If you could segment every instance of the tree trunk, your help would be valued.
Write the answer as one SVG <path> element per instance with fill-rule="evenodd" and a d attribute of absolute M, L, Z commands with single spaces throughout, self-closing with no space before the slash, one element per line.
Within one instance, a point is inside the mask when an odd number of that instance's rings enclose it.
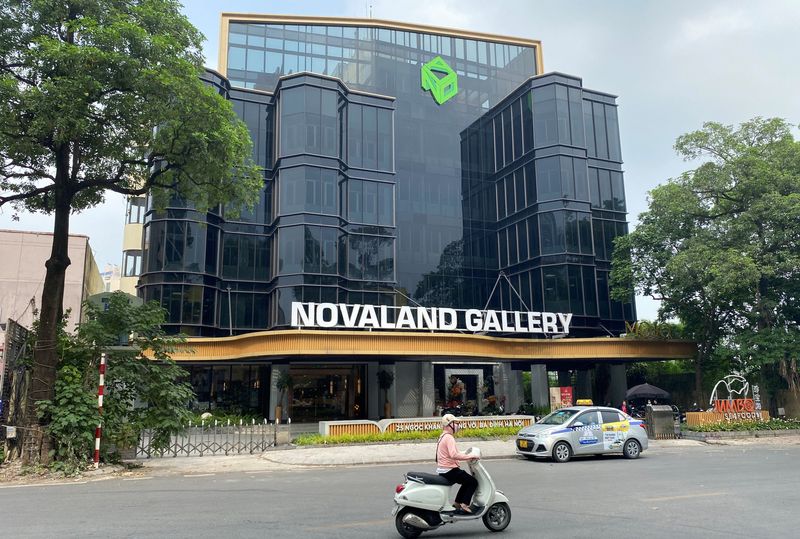
<path fill-rule="evenodd" d="M 63 302 L 66 271 L 71 262 L 68 255 L 69 241 L 69 221 L 71 206 L 71 198 L 62 192 L 55 192 L 55 218 L 51 254 L 46 263 L 46 276 L 44 281 L 37 333 L 34 348 L 30 387 L 28 393 L 26 424 L 29 430 L 23 448 L 23 460 L 30 461 L 49 462 L 52 443 L 49 437 L 41 430 L 46 420 L 40 423 L 35 402 L 42 400 L 53 400 L 58 361 L 57 346 L 58 330 L 63 314 Z"/>

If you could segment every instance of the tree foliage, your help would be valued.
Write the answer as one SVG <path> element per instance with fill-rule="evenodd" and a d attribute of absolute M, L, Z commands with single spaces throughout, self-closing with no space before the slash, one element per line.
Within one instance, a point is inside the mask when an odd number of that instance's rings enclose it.
<path fill-rule="evenodd" d="M 61 461 L 82 462 L 89 457 L 94 438 L 94 428 L 100 420 L 103 425 L 103 448 L 106 452 L 110 445 L 118 449 L 134 447 L 142 429 L 153 429 L 155 445 L 159 447 L 167 446 L 171 435 L 181 431 L 192 417 L 189 406 L 195 395 L 186 380 L 187 372 L 170 359 L 169 353 L 185 339 L 166 335 L 161 328 L 166 316 L 163 310 L 156 302 L 134 307 L 125 293 L 117 292 L 111 295 L 105 309 L 90 303 L 86 304 L 87 320 L 73 336 L 62 332 L 59 346 L 62 359 L 58 375 L 54 400 L 40 403 L 40 413 L 48 415 L 49 431 L 56 441 L 56 458 Z M 97 398 L 99 357 L 104 350 L 107 355 L 103 416 L 98 415 Z"/>
<path fill-rule="evenodd" d="M 28 398 L 32 402 L 52 399 L 58 361 L 54 346 L 62 314 L 66 270 L 71 262 L 68 255 L 70 214 L 101 204 L 107 191 L 130 195 L 150 194 L 158 207 L 176 193 L 200 211 L 226 204 L 229 214 L 256 203 L 264 178 L 252 159 L 252 144 L 246 127 L 218 91 L 200 81 L 202 36 L 181 13 L 177 0 L 0 0 L 0 206 L 54 215 L 53 243 L 43 287 L 38 340 L 34 349 L 32 380 Z M 27 433 L 39 437 L 34 406 L 29 406 Z"/>
<path fill-rule="evenodd" d="M 781 119 L 754 119 L 736 127 L 706 122 L 701 130 L 679 137 L 674 148 L 687 160 L 702 160 L 698 167 L 650 191 L 649 209 L 640 216 L 640 223 L 630 235 L 617 239 L 611 276 L 616 298 L 624 297 L 632 284 L 639 293 L 661 300 L 660 318 L 676 317 L 683 323 L 688 334 L 699 342 L 698 374 L 703 362 L 727 353 L 743 368 L 774 364 L 790 386 L 797 387 L 797 358 L 800 353 L 800 303 L 800 144 L 792 137 L 791 126 Z"/>

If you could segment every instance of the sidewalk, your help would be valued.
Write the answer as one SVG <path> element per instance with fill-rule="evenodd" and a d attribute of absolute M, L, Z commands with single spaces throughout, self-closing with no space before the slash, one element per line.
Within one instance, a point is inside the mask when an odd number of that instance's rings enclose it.
<path fill-rule="evenodd" d="M 266 472 L 329 466 L 346 466 L 433 462 L 436 446 L 436 442 L 423 442 L 388 444 L 373 444 L 315 447 L 295 447 L 271 450 L 259 455 L 250 455 L 164 458 L 135 461 L 144 465 L 139 471 L 146 475 L 195 474 L 229 472 Z M 512 440 L 458 440 L 461 451 L 471 446 L 479 447 L 484 459 L 507 458 L 515 458 L 515 448 Z M 704 447 L 704 443 L 690 440 L 650 440 L 650 449 L 673 447 Z"/>

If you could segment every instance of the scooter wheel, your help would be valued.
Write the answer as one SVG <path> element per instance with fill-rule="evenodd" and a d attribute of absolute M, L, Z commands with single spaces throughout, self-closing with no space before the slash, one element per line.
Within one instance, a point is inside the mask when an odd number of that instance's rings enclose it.
<path fill-rule="evenodd" d="M 403 522 L 403 517 L 410 512 L 408 509 L 402 509 L 396 514 L 395 521 L 396 529 L 401 536 L 407 539 L 416 539 L 422 534 L 422 530 L 408 525 Z"/>
<path fill-rule="evenodd" d="M 504 502 L 498 502 L 489 507 L 483 517 L 483 524 L 492 532 L 499 532 L 504 530 L 509 525 L 511 518 L 511 513 L 509 505 Z"/>

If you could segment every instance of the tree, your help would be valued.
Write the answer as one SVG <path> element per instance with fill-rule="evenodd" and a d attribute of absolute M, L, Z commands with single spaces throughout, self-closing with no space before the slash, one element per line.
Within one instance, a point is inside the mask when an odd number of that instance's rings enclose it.
<path fill-rule="evenodd" d="M 80 325 L 75 335 L 59 331 L 59 352 L 62 360 L 57 378 L 54 400 L 38 402 L 39 413 L 47 419 L 49 433 L 56 442 L 55 454 L 60 464 L 74 470 L 88 461 L 94 441 L 93 432 L 99 420 L 103 423 L 103 448 L 106 452 L 110 446 L 120 449 L 134 447 L 143 428 L 153 430 L 152 444 L 157 448 L 167 447 L 171 435 L 181 431 L 191 418 L 189 405 L 194 398 L 194 392 L 186 381 L 188 373 L 170 358 L 170 353 L 186 339 L 167 335 L 162 328 L 166 312 L 155 302 L 136 306 L 131 304 L 130 297 L 121 292 L 114 292 L 104 307 L 86 303 L 86 322 Z M 98 364 L 102 351 L 107 353 L 105 396 L 102 416 L 98 415 L 97 400 Z"/>
<path fill-rule="evenodd" d="M 800 348 L 800 309 L 797 302 L 800 290 L 800 143 L 792 137 L 791 128 L 784 120 L 756 118 L 736 128 L 707 122 L 701 130 L 679 137 L 674 148 L 687 160 L 705 159 L 700 165 L 650 192 L 649 209 L 640 216 L 640 223 L 632 233 L 616 240 L 612 276 L 615 297 L 623 297 L 633 284 L 640 293 L 662 300 L 660 318 L 678 317 L 689 335 L 700 343 L 696 368 L 696 390 L 700 398 L 702 365 L 716 356 L 731 356 L 743 368 L 774 368 L 790 387 L 798 387 L 796 364 Z"/>
<path fill-rule="evenodd" d="M 65 273 L 68 265 L 69 214 L 101 204 L 107 191 L 130 195 L 150 193 L 157 205 L 163 205 L 171 193 L 178 193 L 200 212 L 227 202 L 234 208 L 255 203 L 264 180 L 251 160 L 251 142 L 245 125 L 239 120 L 229 104 L 216 91 L 200 82 L 202 36 L 179 11 L 180 4 L 174 0 L 0 0 L 0 206 L 54 215 L 53 242 L 42 293 L 38 339 L 35 347 L 30 402 L 52 399 L 58 358 L 53 346 L 62 312 Z M 30 406 L 29 423 L 35 423 L 34 406 Z"/>

